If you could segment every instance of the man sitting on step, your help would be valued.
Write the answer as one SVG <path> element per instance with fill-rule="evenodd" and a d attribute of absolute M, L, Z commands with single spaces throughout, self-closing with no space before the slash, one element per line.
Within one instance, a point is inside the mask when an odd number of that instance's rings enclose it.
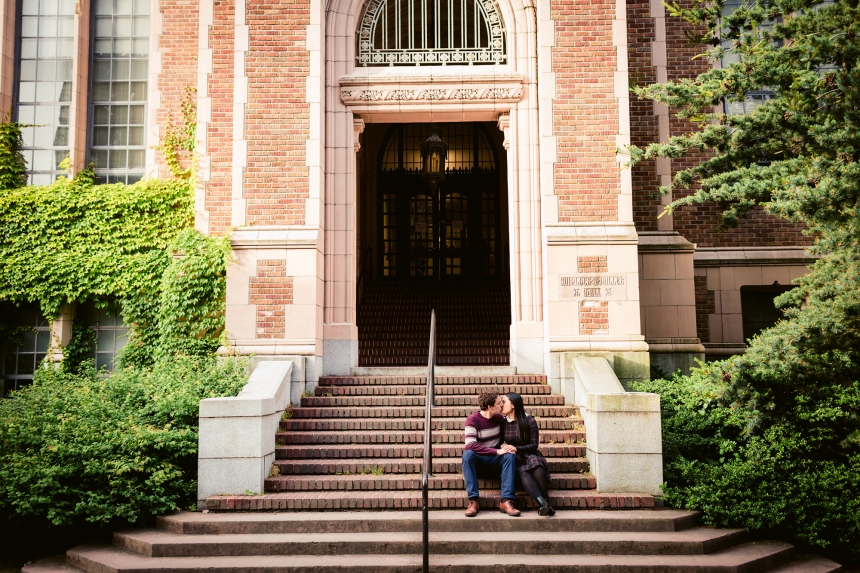
<path fill-rule="evenodd" d="M 500 415 L 503 399 L 498 393 L 489 392 L 480 394 L 478 399 L 480 410 L 467 417 L 465 424 L 465 448 L 462 458 L 462 469 L 469 501 L 465 516 L 472 517 L 478 514 L 479 508 L 478 474 L 485 478 L 495 479 L 501 475 L 501 496 L 500 511 L 512 516 L 521 515 L 514 505 L 515 497 L 516 462 L 515 448 L 508 446 L 500 449 L 503 437 L 501 427 L 503 419 Z"/>

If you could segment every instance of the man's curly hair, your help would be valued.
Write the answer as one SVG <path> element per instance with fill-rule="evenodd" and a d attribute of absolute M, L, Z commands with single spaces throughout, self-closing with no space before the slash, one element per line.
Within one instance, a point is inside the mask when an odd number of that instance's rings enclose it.
<path fill-rule="evenodd" d="M 484 411 L 485 410 L 494 405 L 499 396 L 498 392 L 487 392 L 481 394 L 478 399 L 480 410 Z"/>

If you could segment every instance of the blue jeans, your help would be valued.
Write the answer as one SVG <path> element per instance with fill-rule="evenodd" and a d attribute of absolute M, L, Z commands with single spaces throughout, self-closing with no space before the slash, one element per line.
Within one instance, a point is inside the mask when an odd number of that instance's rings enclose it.
<path fill-rule="evenodd" d="M 487 479 L 496 479 L 501 473 L 501 500 L 515 501 L 516 458 L 513 454 L 495 455 L 478 455 L 471 450 L 465 449 L 462 458 L 462 468 L 468 499 L 475 499 L 479 498 L 478 476 Z"/>

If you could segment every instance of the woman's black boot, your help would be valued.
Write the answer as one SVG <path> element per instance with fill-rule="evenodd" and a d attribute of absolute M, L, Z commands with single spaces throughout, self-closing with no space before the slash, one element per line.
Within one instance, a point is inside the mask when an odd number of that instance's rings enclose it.
<path fill-rule="evenodd" d="M 539 515 L 544 516 L 552 516 L 555 514 L 555 510 L 549 505 L 547 500 L 543 497 L 536 498 L 540 505 L 540 507 L 538 510 Z"/>

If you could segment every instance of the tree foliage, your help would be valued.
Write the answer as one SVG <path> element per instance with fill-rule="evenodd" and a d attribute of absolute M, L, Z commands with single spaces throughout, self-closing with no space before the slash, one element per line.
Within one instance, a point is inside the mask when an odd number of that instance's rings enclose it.
<path fill-rule="evenodd" d="M 748 342 L 746 354 L 708 365 L 692 376 L 652 382 L 639 388 L 662 394 L 667 499 L 676 506 L 702 509 L 707 523 L 771 531 L 804 544 L 860 555 L 860 416 L 860 222 L 858 208 L 860 189 L 860 13 L 857 0 L 823 3 L 807 0 L 748 0 L 730 15 L 721 18 L 724 0 L 694 0 L 685 7 L 670 5 L 670 12 L 695 25 L 707 57 L 717 61 L 727 51 L 741 55 L 741 61 L 685 80 L 634 89 L 639 96 L 665 102 L 700 130 L 644 149 L 631 148 L 633 161 L 705 152 L 706 160 L 676 174 L 670 189 L 692 189 L 668 207 L 668 211 L 711 200 L 724 206 L 722 225 L 731 227 L 758 205 L 771 214 L 803 225 L 816 240 L 812 250 L 820 257 L 793 290 L 776 298 L 786 318 Z M 776 96 L 745 116 L 713 112 L 725 100 L 742 100 L 748 92 L 769 89 Z"/>

